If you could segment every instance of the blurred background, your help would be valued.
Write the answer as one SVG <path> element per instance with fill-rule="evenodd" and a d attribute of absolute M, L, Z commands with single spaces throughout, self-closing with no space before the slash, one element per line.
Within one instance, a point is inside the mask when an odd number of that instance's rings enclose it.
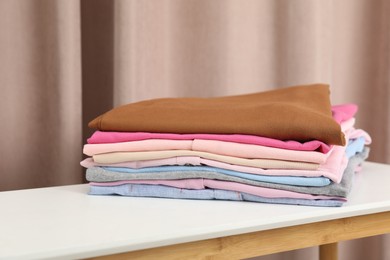
<path fill-rule="evenodd" d="M 118 105 L 158 97 L 209 97 L 263 91 L 292 85 L 322 82 L 330 84 L 332 104 L 358 103 L 357 127 L 365 129 L 373 138 L 369 160 L 390 164 L 390 0 L 346 0 L 342 1 L 280 0 L 141 0 L 137 1 L 113 0 L 0 0 L 0 85 L 1 91 L 0 114 L 0 191 L 80 183 L 84 182 L 84 170 L 78 165 L 82 158 L 82 146 L 93 131 L 87 128 L 87 123 L 96 116 Z M 340 259 L 390 259 L 390 237 L 383 236 L 342 243 Z M 313 248 L 264 257 L 256 259 L 316 259 L 317 249 Z"/>

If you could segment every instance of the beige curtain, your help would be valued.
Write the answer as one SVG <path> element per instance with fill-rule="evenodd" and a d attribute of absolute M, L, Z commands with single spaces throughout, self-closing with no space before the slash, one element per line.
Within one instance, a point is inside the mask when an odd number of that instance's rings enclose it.
<path fill-rule="evenodd" d="M 79 165 L 82 145 L 92 132 L 85 126 L 90 119 L 114 106 L 148 98 L 175 96 L 212 96 L 261 91 L 289 85 L 317 82 L 330 83 L 333 103 L 357 103 L 360 108 L 357 120 L 358 126 L 367 130 L 374 139 L 370 160 L 390 163 L 390 2 L 385 0 L 346 0 L 342 1 L 280 0 L 136 0 L 132 1 L 86 0 L 0 0 L 0 85 L 1 91 L 0 114 L 0 172 L 2 176 L 0 190 L 6 190 L 78 183 L 83 182 L 83 171 Z M 374 238 L 341 243 L 341 259 L 390 259 L 390 237 L 383 236 Z M 317 259 L 317 249 L 313 248 L 263 257 L 257 259 Z"/>

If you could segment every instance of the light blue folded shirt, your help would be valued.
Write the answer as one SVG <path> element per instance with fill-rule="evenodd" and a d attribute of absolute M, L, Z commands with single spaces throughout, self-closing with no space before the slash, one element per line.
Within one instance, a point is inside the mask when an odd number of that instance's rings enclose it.
<path fill-rule="evenodd" d="M 90 186 L 90 195 L 116 195 L 136 197 L 148 197 L 165 198 L 180 199 L 217 200 L 246 201 L 253 202 L 280 204 L 305 205 L 308 206 L 337 207 L 342 206 L 344 202 L 336 200 L 315 200 L 305 199 L 283 198 L 268 198 L 249 194 L 240 192 L 214 189 L 205 189 L 199 190 L 181 189 L 172 187 L 156 185 L 130 184 L 123 184 L 125 185 L 111 186 Z"/>
<path fill-rule="evenodd" d="M 350 139 L 346 148 L 346 155 L 348 159 L 355 155 L 356 154 L 362 152 L 364 148 L 365 144 L 365 139 L 363 136 L 355 139 Z"/>

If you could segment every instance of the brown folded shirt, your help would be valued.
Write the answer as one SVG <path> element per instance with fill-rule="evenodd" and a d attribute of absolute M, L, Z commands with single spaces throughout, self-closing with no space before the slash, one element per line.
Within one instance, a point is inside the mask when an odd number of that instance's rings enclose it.
<path fill-rule="evenodd" d="M 270 91 L 243 95 L 209 98 L 166 98 L 149 100 L 128 104 L 115 108 L 96 118 L 89 123 L 89 127 L 105 131 L 146 132 L 171 133 L 246 134 L 262 136 L 282 140 L 295 140 L 300 141 L 319 140 L 328 144 L 345 145 L 345 139 L 339 124 L 333 120 L 329 95 L 329 86 L 324 84 L 314 84 L 279 89 Z"/>

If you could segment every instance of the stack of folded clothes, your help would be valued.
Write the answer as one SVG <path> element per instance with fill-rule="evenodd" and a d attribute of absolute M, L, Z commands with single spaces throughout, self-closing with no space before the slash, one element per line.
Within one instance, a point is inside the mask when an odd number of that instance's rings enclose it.
<path fill-rule="evenodd" d="M 362 130 L 354 128 L 357 106 L 352 104 L 335 106 L 331 106 L 329 96 L 329 86 L 322 84 L 314 84 L 280 89 L 266 92 L 244 95 L 213 98 L 169 98 L 149 100 L 130 104 L 115 108 L 98 117 L 89 123 L 89 127 L 97 129 L 84 147 L 84 153 L 90 157 L 80 163 L 87 168 L 86 177 L 90 184 L 90 195 L 121 195 L 126 196 L 189 199 L 210 199 L 321 206 L 340 206 L 347 201 L 347 196 L 352 186 L 354 173 L 368 156 L 369 150 L 367 146 L 371 141 L 370 136 Z"/>

